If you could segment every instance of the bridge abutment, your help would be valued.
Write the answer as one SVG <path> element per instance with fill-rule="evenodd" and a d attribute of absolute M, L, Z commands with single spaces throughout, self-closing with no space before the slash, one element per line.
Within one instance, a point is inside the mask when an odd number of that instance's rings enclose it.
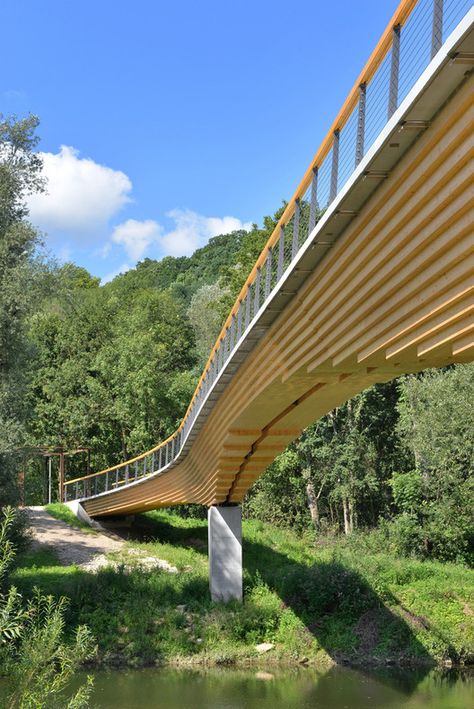
<path fill-rule="evenodd" d="M 242 601 L 242 511 L 240 505 L 210 506 L 208 514 L 209 586 L 212 600 L 227 602 L 231 600 Z"/>

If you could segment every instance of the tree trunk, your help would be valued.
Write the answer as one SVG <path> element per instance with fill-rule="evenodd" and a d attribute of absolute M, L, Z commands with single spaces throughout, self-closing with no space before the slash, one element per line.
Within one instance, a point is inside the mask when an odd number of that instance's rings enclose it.
<path fill-rule="evenodd" d="M 352 500 L 349 500 L 348 506 L 349 508 L 349 524 L 350 532 L 352 535 L 353 529 L 354 531 L 355 518 L 354 509 Z"/>
<path fill-rule="evenodd" d="M 309 510 L 313 524 L 316 530 L 319 531 L 320 527 L 320 522 L 318 502 L 318 497 L 315 490 L 314 485 L 311 479 L 308 479 L 306 485 L 306 492 Z"/>
<path fill-rule="evenodd" d="M 344 496 L 342 499 L 343 506 L 344 526 L 344 533 L 348 535 L 352 532 L 351 525 L 351 517 L 350 513 L 349 504 L 347 498 Z"/>

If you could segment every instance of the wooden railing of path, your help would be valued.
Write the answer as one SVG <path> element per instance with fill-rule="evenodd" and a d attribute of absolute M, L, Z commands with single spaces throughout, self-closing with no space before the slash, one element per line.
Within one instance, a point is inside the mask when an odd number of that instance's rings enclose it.
<path fill-rule="evenodd" d="M 368 385 L 429 367 L 474 359 L 474 258 L 472 220 L 473 95 L 472 62 L 474 51 L 472 3 L 458 0 L 406 0 L 401 3 L 316 154 L 243 287 L 219 335 L 180 427 L 165 441 L 138 457 L 97 473 L 65 482 L 65 499 L 79 498 L 90 515 L 122 514 L 170 504 L 236 502 L 281 450 L 306 426 Z"/>

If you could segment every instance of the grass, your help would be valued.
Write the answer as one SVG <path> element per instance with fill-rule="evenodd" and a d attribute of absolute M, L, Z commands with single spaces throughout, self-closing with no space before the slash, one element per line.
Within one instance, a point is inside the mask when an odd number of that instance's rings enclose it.
<path fill-rule="evenodd" d="M 97 531 L 93 529 L 87 524 L 78 519 L 74 513 L 70 509 L 67 505 L 60 503 L 51 503 L 45 506 L 45 510 L 54 518 L 65 522 L 71 526 L 90 534 L 96 535 Z"/>
<path fill-rule="evenodd" d="M 405 663 L 474 662 L 474 572 L 461 566 L 398 558 L 385 553 L 367 552 L 335 541 L 318 546 L 311 537 L 300 538 L 292 533 L 255 521 L 244 522 L 244 604 L 215 605 L 209 599 L 207 569 L 207 524 L 201 519 L 185 519 L 167 511 L 154 511 L 138 517 L 133 530 L 139 540 L 132 543 L 146 554 L 165 559 L 178 568 L 179 574 L 121 566 L 92 574 L 75 567 L 59 567 L 50 552 L 22 556 L 13 581 L 24 594 L 30 594 L 35 585 L 54 595 L 64 594 L 71 599 L 67 618 L 70 629 L 83 622 L 89 625 L 98 640 L 98 662 L 114 666 L 140 666 L 165 662 L 227 665 L 260 661 L 255 645 L 266 641 L 275 645 L 262 659 L 267 664 L 272 661 L 315 663 L 348 662 L 365 664 L 392 661 Z"/>

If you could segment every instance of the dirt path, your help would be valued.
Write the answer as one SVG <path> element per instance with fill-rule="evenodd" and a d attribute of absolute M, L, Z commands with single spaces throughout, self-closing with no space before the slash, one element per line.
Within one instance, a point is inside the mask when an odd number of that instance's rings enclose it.
<path fill-rule="evenodd" d="M 101 533 L 91 534 L 72 527 L 62 521 L 55 519 L 41 507 L 26 507 L 33 531 L 34 540 L 38 543 L 53 547 L 61 565 L 79 565 L 88 564 L 94 557 L 122 549 L 124 542 Z"/>
<path fill-rule="evenodd" d="M 72 527 L 60 520 L 55 519 L 42 507 L 32 507 L 25 508 L 28 515 L 33 532 L 33 543 L 39 545 L 46 545 L 53 548 L 61 565 L 77 565 L 88 571 L 96 571 L 105 566 L 117 566 L 119 562 L 112 562 L 105 557 L 108 553 L 122 550 L 125 542 L 113 534 L 99 533 L 91 534 Z M 169 573 L 177 573 L 177 569 L 166 561 L 154 556 L 150 556 L 140 550 L 127 548 L 121 562 L 127 566 L 139 566 L 145 570 L 159 569 Z"/>

